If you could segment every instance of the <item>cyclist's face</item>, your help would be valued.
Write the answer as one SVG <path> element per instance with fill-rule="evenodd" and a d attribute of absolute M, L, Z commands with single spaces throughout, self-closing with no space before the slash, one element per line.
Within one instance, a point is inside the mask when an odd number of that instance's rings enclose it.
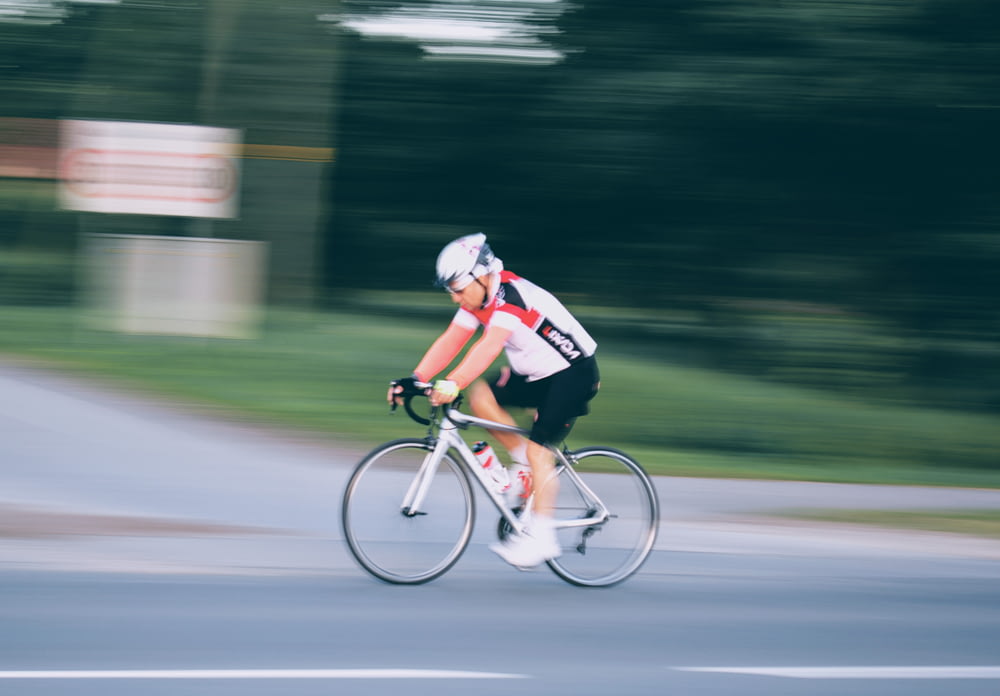
<path fill-rule="evenodd" d="M 460 304 L 463 308 L 469 311 L 473 311 L 478 309 L 483 305 L 486 295 L 486 285 L 488 279 L 480 277 L 460 290 L 457 291 L 449 287 L 449 292 L 453 301 Z"/>

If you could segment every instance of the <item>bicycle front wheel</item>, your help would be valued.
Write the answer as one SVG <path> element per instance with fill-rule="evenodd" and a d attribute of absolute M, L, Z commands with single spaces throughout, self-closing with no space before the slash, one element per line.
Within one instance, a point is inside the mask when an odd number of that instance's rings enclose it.
<path fill-rule="evenodd" d="M 466 548 L 472 533 L 475 509 L 474 497 L 467 474 L 447 453 L 437 467 L 425 498 L 415 515 L 406 507 L 404 499 L 433 449 L 425 440 L 405 439 L 387 443 L 374 450 L 360 462 L 351 476 L 344 494 L 342 509 L 343 530 L 349 550 L 361 567 L 377 578 L 393 584 L 419 584 L 438 578 L 456 563 Z"/>
<path fill-rule="evenodd" d="M 559 466 L 558 493 L 555 514 L 557 524 L 576 524 L 580 520 L 594 519 L 593 524 L 558 528 L 557 532 L 562 552 L 560 557 L 548 562 L 549 567 L 561 578 L 573 584 L 583 586 L 610 586 L 625 580 L 639 569 L 651 552 L 656 539 L 659 523 L 659 505 L 654 485 L 642 467 L 623 452 L 611 448 L 592 447 L 579 450 L 571 455 L 572 470 Z M 601 514 L 602 505 L 607 514 Z"/>

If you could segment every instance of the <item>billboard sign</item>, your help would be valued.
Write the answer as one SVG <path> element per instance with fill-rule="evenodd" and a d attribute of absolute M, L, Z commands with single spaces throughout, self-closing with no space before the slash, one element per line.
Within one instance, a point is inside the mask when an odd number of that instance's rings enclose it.
<path fill-rule="evenodd" d="M 68 120 L 61 123 L 60 198 L 62 207 L 73 210 L 108 213 L 130 213 L 208 218 L 232 218 L 238 215 L 241 139 L 239 130 L 199 126 L 155 123 Z"/>

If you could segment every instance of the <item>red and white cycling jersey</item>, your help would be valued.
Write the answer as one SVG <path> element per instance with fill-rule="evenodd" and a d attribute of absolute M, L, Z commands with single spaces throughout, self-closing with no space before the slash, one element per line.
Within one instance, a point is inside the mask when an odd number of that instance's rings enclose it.
<path fill-rule="evenodd" d="M 492 301 L 485 308 L 471 312 L 460 307 L 452 322 L 467 329 L 496 326 L 512 331 L 504 347 L 511 369 L 531 381 L 546 378 L 595 353 L 597 344 L 576 319 L 553 295 L 531 282 L 508 271 L 500 273 L 500 286 Z"/>

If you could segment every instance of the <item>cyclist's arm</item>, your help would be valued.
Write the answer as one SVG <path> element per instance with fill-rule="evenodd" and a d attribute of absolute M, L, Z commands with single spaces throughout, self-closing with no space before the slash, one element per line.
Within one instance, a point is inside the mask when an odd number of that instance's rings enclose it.
<path fill-rule="evenodd" d="M 483 336 L 472 346 L 459 365 L 448 375 L 447 379 L 454 381 L 459 390 L 464 390 L 478 377 L 489 368 L 502 351 L 507 340 L 512 333 L 511 329 L 491 324 L 484 332 Z"/>
<path fill-rule="evenodd" d="M 414 376 L 420 381 L 429 382 L 439 373 L 449 365 L 473 335 L 476 329 L 453 322 L 435 341 L 427 351 L 414 371 Z"/>

